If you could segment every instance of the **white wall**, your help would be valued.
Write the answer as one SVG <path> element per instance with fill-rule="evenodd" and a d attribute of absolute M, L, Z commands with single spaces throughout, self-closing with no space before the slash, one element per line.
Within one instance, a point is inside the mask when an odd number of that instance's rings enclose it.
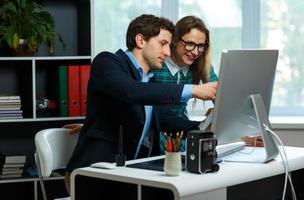
<path fill-rule="evenodd" d="M 304 129 L 296 129 L 298 130 L 292 129 L 275 129 L 274 131 L 276 132 L 282 141 L 284 145 L 289 146 L 304 147 Z"/>

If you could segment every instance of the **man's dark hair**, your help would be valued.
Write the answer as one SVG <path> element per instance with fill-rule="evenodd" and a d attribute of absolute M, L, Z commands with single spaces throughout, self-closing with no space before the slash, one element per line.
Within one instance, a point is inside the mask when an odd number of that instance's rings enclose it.
<path fill-rule="evenodd" d="M 159 17 L 149 14 L 144 14 L 139 16 L 130 22 L 127 32 L 126 39 L 126 45 L 128 49 L 128 50 L 132 51 L 136 46 L 135 37 L 138 34 L 142 34 L 145 40 L 147 41 L 151 38 L 158 35 L 159 34 L 161 29 L 167 30 L 168 31 L 173 34 L 174 30 L 174 26 L 172 22 L 168 19 L 167 18 Z"/>

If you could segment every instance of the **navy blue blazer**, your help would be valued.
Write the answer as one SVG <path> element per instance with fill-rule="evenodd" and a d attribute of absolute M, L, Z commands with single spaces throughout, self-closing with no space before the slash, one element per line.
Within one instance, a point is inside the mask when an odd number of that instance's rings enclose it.
<path fill-rule="evenodd" d="M 138 142 L 142 132 L 145 120 L 145 114 L 144 105 L 154 105 L 151 125 L 155 133 L 162 131 L 174 132 L 182 130 L 188 130 L 197 129 L 199 122 L 196 122 L 182 119 L 171 113 L 167 107 L 161 105 L 175 103 L 179 102 L 184 85 L 153 83 L 144 83 L 140 82 L 140 75 L 127 55 L 122 50 L 118 50 L 115 54 L 107 52 L 102 52 L 95 57 L 92 63 L 90 78 L 88 84 L 87 109 L 87 113 L 85 121 L 79 137 L 79 140 L 73 155 L 67 167 L 67 171 L 71 171 L 76 168 L 88 166 L 92 163 L 102 161 L 115 162 L 115 155 L 118 151 L 118 132 L 121 125 L 123 126 L 124 152 L 128 159 L 133 159 Z M 159 134 L 154 134 L 154 153 L 155 154 L 159 153 Z"/>

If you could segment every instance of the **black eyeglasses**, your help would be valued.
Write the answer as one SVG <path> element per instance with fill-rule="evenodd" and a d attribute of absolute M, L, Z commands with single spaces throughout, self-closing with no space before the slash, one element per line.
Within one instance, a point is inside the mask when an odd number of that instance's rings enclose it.
<path fill-rule="evenodd" d="M 208 49 L 208 45 L 207 43 L 197 44 L 193 42 L 189 42 L 185 41 L 181 38 L 180 39 L 184 44 L 186 50 L 188 51 L 192 51 L 197 47 L 199 53 L 202 53 Z"/>

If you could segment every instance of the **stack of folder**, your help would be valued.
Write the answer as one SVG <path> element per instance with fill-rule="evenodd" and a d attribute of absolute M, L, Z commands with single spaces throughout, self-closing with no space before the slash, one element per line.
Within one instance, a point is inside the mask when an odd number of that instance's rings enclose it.
<path fill-rule="evenodd" d="M 59 98 L 58 102 L 60 115 L 61 117 L 72 116 L 70 117 L 77 116 L 85 116 L 86 112 L 87 87 L 90 71 L 90 65 L 60 65 L 59 68 Z"/>

